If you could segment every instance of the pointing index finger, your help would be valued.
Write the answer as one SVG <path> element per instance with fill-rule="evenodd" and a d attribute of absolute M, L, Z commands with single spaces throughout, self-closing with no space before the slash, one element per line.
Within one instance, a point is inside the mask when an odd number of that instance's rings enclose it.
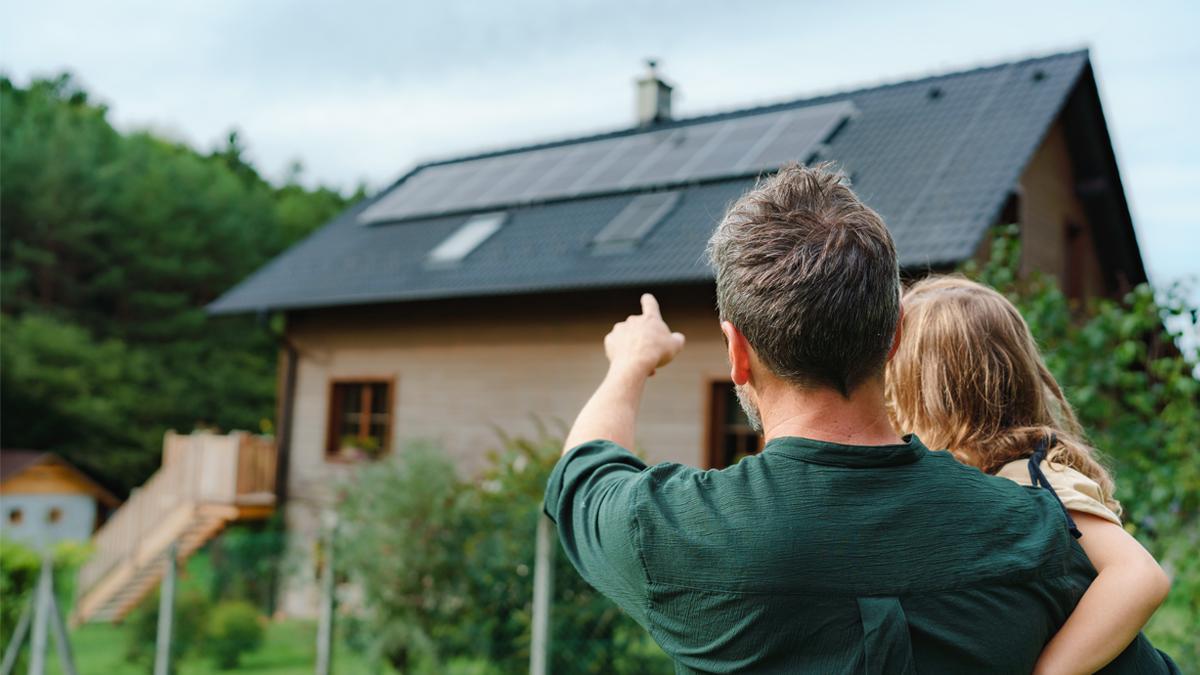
<path fill-rule="evenodd" d="M 655 297 L 652 294 L 646 293 L 641 296 L 641 303 L 643 315 L 661 317 L 659 305 Z"/>

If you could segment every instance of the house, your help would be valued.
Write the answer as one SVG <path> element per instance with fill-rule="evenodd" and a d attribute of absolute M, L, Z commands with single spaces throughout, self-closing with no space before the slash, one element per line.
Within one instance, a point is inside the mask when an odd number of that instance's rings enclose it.
<path fill-rule="evenodd" d="M 0 532 L 6 538 L 43 550 L 63 541 L 87 541 L 100 523 L 120 502 L 113 494 L 62 457 L 50 452 L 0 449 Z"/>
<path fill-rule="evenodd" d="M 261 269 L 210 305 L 213 313 L 282 313 L 287 324 L 280 364 L 280 488 L 289 499 L 288 526 L 301 542 L 316 536 L 317 510 L 357 458 L 395 450 L 411 438 L 433 439 L 468 473 L 497 442 L 496 430 L 529 435 L 540 423 L 570 422 L 606 369 L 600 340 L 614 322 L 635 311 L 641 291 L 656 292 L 669 325 L 688 335 L 688 346 L 673 366 L 658 373 L 644 400 L 637 441 L 651 461 L 671 460 L 707 467 L 722 467 L 757 444 L 734 401 L 715 312 L 713 281 L 704 256 L 705 242 L 727 205 L 767 173 L 790 161 L 837 161 L 850 176 L 860 197 L 882 214 L 894 236 L 905 273 L 917 275 L 986 256 L 989 229 L 999 223 L 1020 223 L 1024 268 L 1056 275 L 1072 297 L 1115 295 L 1146 279 L 1087 51 L 1076 51 L 881 86 L 687 119 L 671 118 L 671 88 L 653 71 L 638 82 L 638 123 L 618 131 L 421 164 L 379 194 L 361 202 Z M 312 611 L 313 598 L 297 592 L 283 604 L 290 611 Z"/>

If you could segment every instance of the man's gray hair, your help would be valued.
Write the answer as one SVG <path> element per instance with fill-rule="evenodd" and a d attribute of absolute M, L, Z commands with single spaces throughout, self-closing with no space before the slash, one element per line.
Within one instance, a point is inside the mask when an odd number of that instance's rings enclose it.
<path fill-rule="evenodd" d="M 863 382 L 882 373 L 899 319 L 900 280 L 894 243 L 880 216 L 857 198 L 843 175 L 828 164 L 806 167 L 792 164 L 760 182 L 731 206 L 709 241 L 708 251 L 716 276 L 719 315 L 740 330 L 762 363 L 777 376 L 800 386 L 833 388 L 846 397 Z"/>

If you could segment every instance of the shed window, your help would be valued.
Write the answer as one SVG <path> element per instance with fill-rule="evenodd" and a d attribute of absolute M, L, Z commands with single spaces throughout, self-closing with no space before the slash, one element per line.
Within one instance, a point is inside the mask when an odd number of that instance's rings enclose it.
<path fill-rule="evenodd" d="M 370 380 L 334 381 L 331 386 L 327 449 L 327 454 L 344 459 L 368 459 L 377 457 L 388 450 L 391 432 L 392 380 Z"/>
<path fill-rule="evenodd" d="M 23 511 L 19 508 L 14 508 L 9 510 L 8 515 L 8 520 L 11 525 L 17 525 L 21 523 L 23 519 Z"/>
<path fill-rule="evenodd" d="M 47 519 L 49 523 L 54 524 L 59 523 L 62 519 L 63 512 L 61 508 L 57 507 L 52 507 L 47 514 Z"/>
<path fill-rule="evenodd" d="M 730 382 L 714 382 L 711 386 L 710 392 L 708 464 L 710 468 L 724 468 L 735 464 L 743 458 L 761 451 L 763 444 L 763 438 L 751 428 L 750 421 L 737 400 L 734 385 Z"/>

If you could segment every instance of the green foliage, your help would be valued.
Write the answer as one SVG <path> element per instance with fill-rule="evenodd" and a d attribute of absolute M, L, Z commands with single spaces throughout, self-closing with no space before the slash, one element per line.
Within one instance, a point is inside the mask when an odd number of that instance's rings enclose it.
<path fill-rule="evenodd" d="M 23 544 L 0 536 L 0 650 L 8 645 L 20 615 L 30 601 L 40 575 L 41 557 L 37 551 Z M 54 547 L 52 554 L 55 581 L 54 586 L 59 607 L 65 612 L 69 610 L 74 577 L 78 567 L 87 559 L 88 551 L 87 546 L 74 542 L 62 542 Z"/>
<path fill-rule="evenodd" d="M 558 441 L 546 438 L 535 441 L 509 438 L 477 481 L 460 480 L 448 460 L 434 448 L 418 444 L 385 461 L 365 467 L 356 474 L 353 489 L 345 489 L 340 509 L 339 561 L 362 587 L 366 604 L 361 631 L 372 637 L 375 652 L 403 672 L 451 672 L 518 673 L 528 670 L 535 533 L 545 483 L 562 446 Z M 556 558 L 551 672 L 610 673 L 670 672 L 671 664 L 640 627 L 578 577 L 561 551 Z"/>
<path fill-rule="evenodd" d="M 208 629 L 206 649 L 212 656 L 219 669 L 232 669 L 238 666 L 242 656 L 261 647 L 264 636 L 263 618 L 255 607 L 243 601 L 229 601 L 218 604 L 213 610 Z"/>
<path fill-rule="evenodd" d="M 207 596 L 197 589 L 184 587 L 177 589 L 172 627 L 171 660 L 172 668 L 177 669 L 179 662 L 188 655 L 197 653 L 207 647 L 205 638 L 209 619 L 212 608 Z M 144 598 L 141 603 L 125 621 L 126 628 L 125 661 L 150 669 L 154 663 L 160 600 L 159 590 Z"/>
<path fill-rule="evenodd" d="M 1184 672 L 1200 672 L 1200 644 L 1194 637 L 1200 618 L 1200 530 L 1200 386 L 1194 374 L 1194 366 L 1178 349 L 1179 331 L 1197 328 L 1197 308 L 1188 306 L 1180 289 L 1169 289 L 1157 298 L 1149 286 L 1140 284 L 1119 301 L 1098 298 L 1083 305 L 1069 301 L 1051 279 L 1038 274 L 1018 277 L 1020 252 L 1015 228 L 1002 228 L 995 237 L 989 262 L 982 267 L 969 265 L 965 272 L 1005 293 L 1019 307 L 1041 345 L 1049 368 L 1063 387 L 1093 445 L 1108 458 L 1117 482 L 1117 496 L 1124 506 L 1126 527 L 1152 552 L 1173 578 L 1173 590 L 1146 630 L 1156 645 L 1176 658 Z"/>
<path fill-rule="evenodd" d="M 145 132 L 119 133 L 108 123 L 106 107 L 93 103 L 68 75 L 19 86 L 0 76 L 0 175 L 0 304 L 4 313 L 4 361 L 0 385 L 5 423 L 0 431 L 4 446 L 55 450 L 121 491 L 141 483 L 158 464 L 162 435 L 169 427 L 185 432 L 199 425 L 257 430 L 273 413 L 275 348 L 271 336 L 250 317 L 209 318 L 203 307 L 289 245 L 344 208 L 346 198 L 328 189 L 308 190 L 293 182 L 273 187 L 242 159 L 243 148 L 234 132 L 225 147 L 207 155 Z"/>
<path fill-rule="evenodd" d="M 208 549 L 212 565 L 211 597 L 216 600 L 243 600 L 261 608 L 269 614 L 274 609 L 271 605 L 273 588 L 278 579 L 286 541 L 286 536 L 281 518 L 277 514 L 264 522 L 241 524 L 230 527 L 212 542 Z"/>
<path fill-rule="evenodd" d="M 29 601 L 30 595 L 36 585 L 40 569 L 40 558 L 32 549 L 8 539 L 0 539 L 0 618 L 0 645 L 7 646 L 17 623 L 20 615 Z"/>

